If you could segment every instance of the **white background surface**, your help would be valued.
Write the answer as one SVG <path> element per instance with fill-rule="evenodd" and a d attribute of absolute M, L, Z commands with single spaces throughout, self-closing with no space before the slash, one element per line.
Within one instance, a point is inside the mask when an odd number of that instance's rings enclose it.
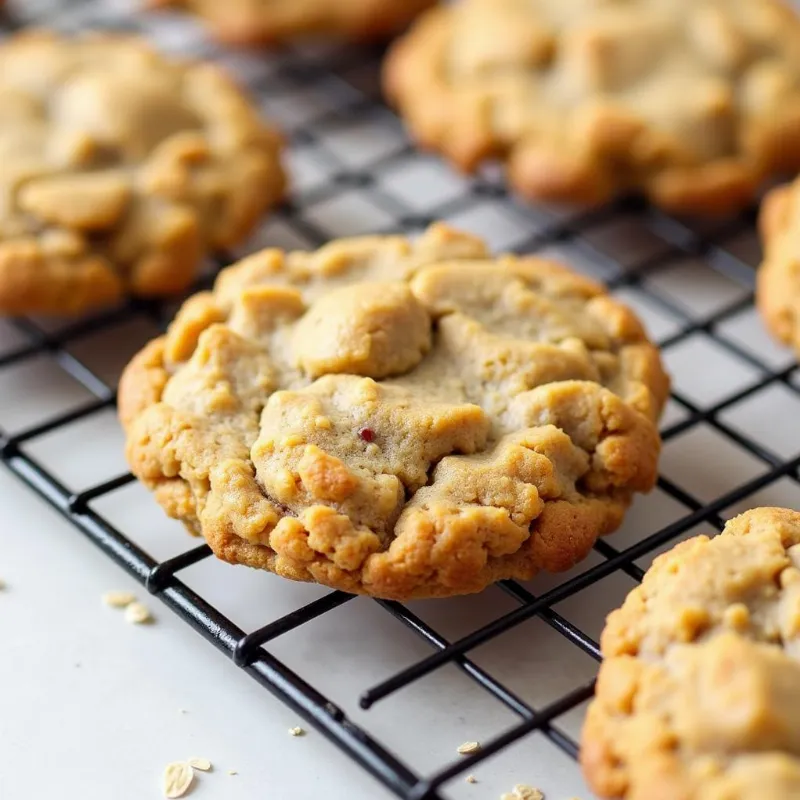
<path fill-rule="evenodd" d="M 0 576 L 9 586 L 0 596 L 0 799 L 61 798 L 140 800 L 159 797 L 164 764 L 194 755 L 210 758 L 216 769 L 199 777 L 192 798 L 326 798 L 330 800 L 380 800 L 391 795 L 314 731 L 292 739 L 287 728 L 304 723 L 177 619 L 8 473 L 0 469 Z M 288 131 L 314 130 L 312 142 L 294 138 L 291 157 L 298 217 L 324 237 L 397 228 L 399 214 L 440 214 L 456 224 L 486 236 L 496 249 L 514 247 L 557 218 L 552 210 L 525 208 L 505 198 L 470 193 L 469 184 L 432 158 L 410 153 L 400 125 L 382 109 L 330 117 L 343 98 L 362 104 L 374 81 L 374 69 L 336 77 L 301 91 L 274 78 L 276 58 L 214 52 L 244 80 L 260 82 L 264 109 Z M 360 692 L 431 652 L 428 648 L 375 604 L 359 598 L 270 644 L 269 649 L 423 775 L 456 760 L 455 748 L 464 741 L 486 739 L 512 726 L 516 719 L 453 666 L 438 671 L 364 713 L 357 706 Z M 800 453 L 800 429 L 784 422 L 798 417 L 800 398 L 776 373 L 793 365 L 792 355 L 770 342 L 751 307 L 728 314 L 714 332 L 761 361 L 747 364 L 695 326 L 749 296 L 753 276 L 745 269 L 733 279 L 712 257 L 668 260 L 643 280 L 644 289 L 672 303 L 667 309 L 635 287 L 617 293 L 637 309 L 659 342 L 687 328 L 694 332 L 664 352 L 678 395 L 701 411 L 763 381 L 769 385 L 720 412 L 718 420 L 754 438 L 779 459 Z M 540 706 L 592 678 L 596 663 L 539 620 L 531 620 L 470 654 L 473 659 L 530 703 Z M 708 422 L 700 422 L 665 445 L 661 468 L 666 477 L 705 503 L 765 473 L 770 465 L 739 447 Z M 590 799 L 575 764 L 537 733 L 475 769 L 476 785 L 456 778 L 446 789 L 446 797 L 490 800 L 520 782 L 542 787 L 549 800 Z M 252 630 L 324 594 L 322 590 L 208 560 L 180 576 L 245 630 Z M 24 446 L 74 491 L 125 471 L 121 433 L 110 409 Z M 13 433 L 92 399 L 45 354 L 0 370 L 0 429 Z M 600 279 L 613 279 L 623 268 L 664 250 L 666 242 L 646 223 L 629 216 L 587 230 L 584 247 L 567 244 L 548 250 Z M 191 544 L 179 526 L 166 520 L 146 491 L 133 484 L 94 503 L 93 507 L 158 559 L 175 555 Z M 514 607 L 499 589 L 474 597 L 412 605 L 414 611 L 452 641 Z M 151 324 L 135 319 L 70 344 L 70 350 L 111 383 L 128 357 L 156 331 Z M 625 575 L 614 575 L 558 606 L 564 616 L 597 639 L 605 616 L 634 584 Z M 636 502 L 623 529 L 608 541 L 620 550 L 688 513 L 688 509 L 659 489 Z M 142 17 L 148 34 L 162 46 L 181 52 L 208 46 L 199 31 L 175 17 Z M 103 592 L 131 588 L 154 610 L 156 624 L 136 628 L 99 601 Z M 800 507 L 800 486 L 787 476 L 723 512 L 724 518 L 758 503 Z M 304 246 L 304 230 L 283 213 L 273 216 L 255 240 L 260 244 Z M 725 240 L 725 250 L 755 265 L 759 254 L 752 231 Z M 330 187 L 355 168 L 374 175 L 375 189 Z M 0 357 L 26 341 L 12 325 L 0 322 Z M 562 729 L 578 737 L 583 708 L 557 720 Z M 667 426 L 687 417 L 688 407 L 673 401 L 664 419 Z M 542 576 L 528 587 L 537 594 L 561 580 Z M 53 3 L 31 0 L 26 7 L 41 12 Z M 97 4 L 116 14 L 122 3 Z M 576 573 L 601 559 L 595 553 Z"/>

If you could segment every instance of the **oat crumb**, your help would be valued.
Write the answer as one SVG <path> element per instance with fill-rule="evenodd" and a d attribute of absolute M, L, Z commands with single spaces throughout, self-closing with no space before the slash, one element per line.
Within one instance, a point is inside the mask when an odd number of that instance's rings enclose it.
<path fill-rule="evenodd" d="M 462 744 L 457 748 L 457 752 L 462 755 L 470 755 L 478 752 L 481 750 L 481 746 L 479 742 L 475 741 L 469 741 Z"/>
<path fill-rule="evenodd" d="M 194 773 L 192 767 L 186 762 L 174 762 L 167 765 L 165 769 L 163 781 L 163 793 L 166 798 L 180 798 L 189 790 L 194 778 Z"/>
<path fill-rule="evenodd" d="M 0 591 L 4 591 L 7 589 L 7 585 L 5 581 L 1 579 L 0 580 Z"/>
<path fill-rule="evenodd" d="M 477 778 L 476 780 L 475 776 L 470 774 L 464 780 L 468 783 L 473 784 L 477 783 Z"/>
<path fill-rule="evenodd" d="M 523 784 L 516 784 L 513 789 L 512 796 L 513 800 L 544 800 L 544 794 L 537 788 Z"/>
<path fill-rule="evenodd" d="M 296 726 L 289 729 L 289 734 L 294 737 L 300 737 L 305 735 L 306 731 L 302 728 L 298 726 Z"/>
<path fill-rule="evenodd" d="M 212 770 L 212 764 L 208 759 L 200 757 L 195 757 L 188 759 L 189 765 L 194 769 L 206 772 Z"/>
<path fill-rule="evenodd" d="M 106 605 L 115 608 L 124 608 L 130 605 L 136 601 L 136 597 L 133 593 L 122 591 L 109 591 L 102 595 L 102 602 Z"/>
<path fill-rule="evenodd" d="M 230 776 L 234 776 L 238 775 L 238 771 L 234 770 L 228 770 L 227 773 Z"/>
<path fill-rule="evenodd" d="M 143 604 L 139 602 L 133 602 L 126 607 L 125 612 L 125 617 L 126 621 L 132 624 L 145 624 L 154 621 L 148 608 Z"/>

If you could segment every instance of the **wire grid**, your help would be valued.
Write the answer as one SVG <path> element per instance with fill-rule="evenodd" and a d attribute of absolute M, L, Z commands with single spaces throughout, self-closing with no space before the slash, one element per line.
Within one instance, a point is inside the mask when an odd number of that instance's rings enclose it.
<path fill-rule="evenodd" d="M 521 253 L 564 248 L 622 297 L 631 294 L 674 323 L 659 342 L 666 358 L 699 336 L 726 360 L 743 365 L 749 377 L 706 402 L 677 387 L 672 394 L 673 419 L 662 432 L 665 444 L 704 426 L 753 457 L 760 466 L 749 478 L 713 495 L 697 496 L 674 480 L 661 476 L 657 487 L 681 506 L 683 512 L 667 525 L 638 531 L 633 543 L 621 550 L 605 539 L 594 546 L 598 562 L 538 595 L 519 583 L 507 580 L 499 586 L 516 604 L 512 611 L 452 642 L 399 602 L 374 601 L 431 646 L 430 655 L 363 691 L 359 702 L 365 710 L 446 664 L 453 664 L 519 719 L 513 727 L 483 744 L 481 750 L 428 775 L 419 774 L 265 648 L 271 641 L 353 599 L 336 590 L 256 630 L 244 631 L 181 581 L 180 572 L 212 555 L 208 545 L 196 546 L 168 560 L 156 560 L 94 508 L 94 503 L 134 481 L 130 474 L 117 474 L 76 494 L 30 452 L 31 445 L 44 436 L 113 408 L 116 389 L 69 349 L 74 341 L 127 319 L 144 318 L 164 328 L 175 306 L 137 301 L 54 329 L 28 318 L 10 321 L 25 343 L 0 355 L 0 373 L 45 353 L 92 395 L 91 401 L 14 433 L 0 429 L 1 461 L 113 559 L 234 662 L 323 733 L 397 795 L 408 800 L 434 800 L 442 785 L 535 730 L 573 759 L 579 748 L 558 719 L 590 698 L 594 682 L 587 682 L 535 708 L 470 658 L 471 651 L 535 616 L 599 662 L 599 647 L 594 638 L 554 608 L 616 572 L 640 581 L 644 571 L 636 562 L 693 531 L 702 522 L 721 529 L 725 510 L 784 478 L 797 483 L 800 457 L 770 446 L 726 418 L 726 412 L 775 386 L 797 397 L 793 360 L 765 356 L 762 347 L 749 348 L 748 337 L 727 335 L 730 322 L 752 313 L 753 267 L 739 254 L 741 241 L 753 240 L 753 213 L 719 224 L 695 227 L 628 199 L 590 212 L 565 214 L 524 207 L 508 198 L 497 175 L 488 171 L 472 181 L 455 177 L 433 160 L 416 153 L 403 135 L 399 123 L 380 103 L 375 81 L 380 52 L 350 48 L 293 48 L 269 57 L 228 52 L 206 41 L 189 22 L 173 17 L 131 14 L 113 4 L 28 2 L 24 21 L 71 30 L 90 27 L 140 31 L 170 49 L 219 60 L 236 70 L 273 118 L 286 129 L 298 180 L 293 201 L 274 214 L 261 233 L 262 242 L 315 247 L 336 236 L 371 231 L 417 231 L 436 218 L 479 222 L 494 239 Z M 701 259 L 716 276 L 741 289 L 715 302 L 712 313 L 697 313 L 662 280 L 687 259 Z M 619 224 L 653 245 L 631 262 L 629 247 L 606 253 L 596 234 Z M 8 34 L 23 20 L 4 18 L 3 31 Z"/>

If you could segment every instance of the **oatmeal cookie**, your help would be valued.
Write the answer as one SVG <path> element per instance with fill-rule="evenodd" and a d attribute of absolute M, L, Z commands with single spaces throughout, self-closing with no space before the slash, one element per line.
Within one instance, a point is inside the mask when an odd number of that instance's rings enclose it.
<path fill-rule="evenodd" d="M 655 424 L 669 387 L 658 354 L 633 314 L 595 283 L 553 263 L 534 258 L 490 257 L 481 241 L 436 224 L 414 243 L 403 237 L 368 237 L 334 242 L 313 253 L 265 250 L 222 272 L 213 292 L 197 294 L 182 307 L 166 336 L 149 344 L 127 367 L 120 386 L 120 414 L 127 431 L 127 454 L 133 472 L 151 489 L 168 513 L 205 538 L 219 558 L 346 590 L 394 599 L 472 593 L 501 578 L 529 578 L 540 569 L 564 570 L 585 555 L 597 537 L 616 529 L 634 492 L 652 488 L 660 442 Z"/>
<path fill-rule="evenodd" d="M 247 44 L 254 43 L 272 43 L 304 35 L 326 34 L 353 40 L 381 38 L 402 30 L 418 13 L 434 4 L 437 0 L 225 0 L 149 0 L 152 7 L 165 6 L 186 7 L 207 21 L 210 28 L 217 37 L 226 42 Z"/>
<path fill-rule="evenodd" d="M 777 187 L 768 193 L 761 208 L 759 222 L 764 254 L 763 261 L 757 274 L 757 305 L 768 328 L 777 339 L 792 346 L 800 353 L 800 178 L 792 184 Z"/>
<path fill-rule="evenodd" d="M 658 205 L 675 213 L 722 213 L 746 205 L 767 175 L 800 169 L 800 21 L 795 12 L 778 0 L 466 0 L 428 11 L 395 46 L 385 66 L 385 89 L 422 145 L 439 150 L 463 169 L 471 170 L 488 157 L 502 158 L 513 187 L 530 199 L 595 204 L 627 191 L 641 193 Z"/>
<path fill-rule="evenodd" d="M 800 797 L 800 513 L 779 508 L 758 508 L 732 519 L 718 537 L 697 536 L 655 559 L 643 581 L 609 617 L 601 641 L 604 659 L 584 729 L 581 760 L 589 783 L 600 796 L 630 800 L 785 800 Z"/>
<path fill-rule="evenodd" d="M 130 38 L 97 35 L 71 39 L 39 32 L 20 34 L 0 46 L 0 313 L 74 313 L 114 301 L 127 293 L 142 296 L 168 295 L 187 287 L 208 250 L 232 247 L 249 233 L 262 213 L 283 195 L 284 177 L 279 161 L 280 139 L 218 68 L 208 64 L 171 62 L 151 50 L 144 42 Z"/>

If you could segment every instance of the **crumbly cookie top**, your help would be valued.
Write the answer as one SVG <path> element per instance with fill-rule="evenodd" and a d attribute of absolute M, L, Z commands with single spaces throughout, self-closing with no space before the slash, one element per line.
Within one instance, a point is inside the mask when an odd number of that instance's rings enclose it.
<path fill-rule="evenodd" d="M 800 179 L 788 185 L 777 187 L 768 193 L 762 205 L 759 219 L 764 255 L 764 259 L 757 274 L 757 305 L 769 329 L 778 339 L 800 351 L 800 253 Z"/>
<path fill-rule="evenodd" d="M 506 155 L 512 182 L 530 197 L 595 203 L 623 191 L 642 191 L 668 209 L 701 213 L 732 209 L 750 199 L 765 174 L 800 168 L 800 21 L 794 11 L 778 0 L 465 0 L 428 12 L 397 46 L 387 63 L 386 86 L 422 142 L 442 151 L 468 169 L 489 155 Z"/>
<path fill-rule="evenodd" d="M 437 0 L 225 0 L 150 0 L 150 5 L 186 7 L 206 20 L 215 34 L 224 40 L 232 42 L 272 42 L 307 34 L 323 34 L 360 39 L 386 36 L 402 28 L 421 11 L 433 5 Z"/>
<path fill-rule="evenodd" d="M 712 539 L 702 535 L 682 543 L 655 560 L 640 587 L 631 592 L 622 607 L 610 615 L 601 641 L 605 660 L 598 680 L 597 696 L 586 721 L 582 757 L 589 782 L 603 796 L 642 800 L 668 798 L 746 800 L 780 800 L 800 796 L 800 512 L 760 507 L 730 521 L 721 535 Z"/>
<path fill-rule="evenodd" d="M 244 238 L 263 210 L 282 195 L 283 175 L 278 160 L 279 139 L 216 66 L 170 62 L 136 39 L 106 36 L 69 39 L 45 33 L 27 33 L 0 44 L 0 313 L 73 312 L 116 299 L 125 291 L 143 295 L 164 294 L 186 288 L 207 249 L 229 247 Z"/>
<path fill-rule="evenodd" d="M 184 305 L 165 338 L 148 347 L 127 370 L 120 391 L 121 416 L 129 428 L 129 458 L 135 473 L 155 490 L 168 511 L 204 534 L 220 556 L 354 591 L 397 597 L 476 591 L 496 578 L 570 566 L 599 536 L 615 527 L 634 490 L 648 490 L 654 479 L 659 443 L 655 424 L 668 387 L 659 359 L 635 317 L 594 283 L 552 263 L 533 258 L 489 257 L 481 241 L 436 225 L 415 243 L 398 236 L 337 241 L 312 254 L 266 250 L 223 272 L 213 293 L 198 294 Z"/>

